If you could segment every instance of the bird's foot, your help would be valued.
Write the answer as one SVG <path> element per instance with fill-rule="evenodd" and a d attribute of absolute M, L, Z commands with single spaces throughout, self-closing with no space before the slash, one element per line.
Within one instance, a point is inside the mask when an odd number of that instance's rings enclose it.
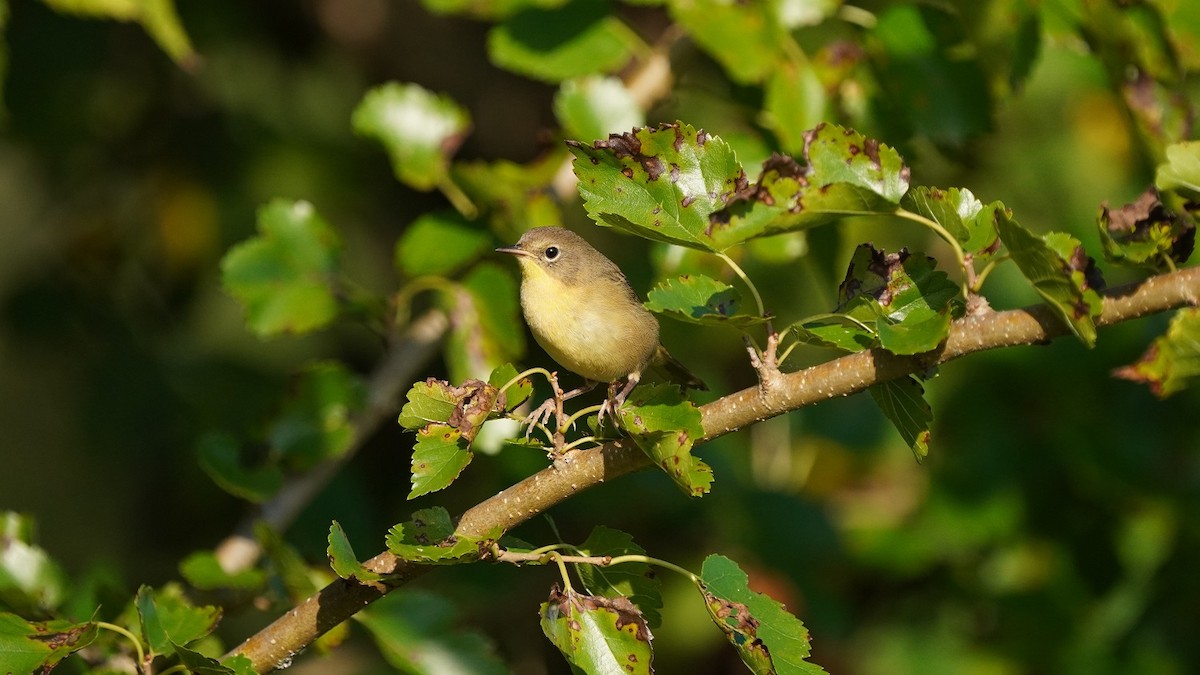
<path fill-rule="evenodd" d="M 534 429 L 540 426 L 545 426 L 557 412 L 559 404 L 558 400 L 552 397 L 543 402 L 540 406 L 529 413 L 523 422 L 526 426 L 525 438 L 528 440 L 532 434 Z"/>

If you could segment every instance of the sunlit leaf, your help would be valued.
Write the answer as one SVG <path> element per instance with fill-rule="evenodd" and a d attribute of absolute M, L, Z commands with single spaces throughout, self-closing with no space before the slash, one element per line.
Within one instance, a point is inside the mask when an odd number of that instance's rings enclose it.
<path fill-rule="evenodd" d="M 172 654 L 174 643 L 185 645 L 210 633 L 218 623 L 222 613 L 220 608 L 211 606 L 193 606 L 177 586 L 169 585 L 158 591 L 144 585 L 139 588 L 135 599 L 142 635 L 148 647 L 156 654 Z"/>
<path fill-rule="evenodd" d="M 705 603 L 711 618 L 722 631 L 752 672 L 761 675 L 791 673 L 811 675 L 825 672 L 823 668 L 806 660 L 810 656 L 809 634 L 802 622 L 790 613 L 778 602 L 768 596 L 749 590 L 747 576 L 734 561 L 719 555 L 710 555 L 704 561 L 701 573 Z"/>
<path fill-rule="evenodd" d="M 471 123 L 468 113 L 449 97 L 431 92 L 417 85 L 391 82 L 375 88 L 368 92 L 353 113 L 352 122 L 355 133 L 378 140 L 388 152 L 396 178 L 417 190 L 431 190 L 445 179 L 450 160 L 470 129 Z"/>
<path fill-rule="evenodd" d="M 433 507 L 414 512 L 410 519 L 391 527 L 386 538 L 386 545 L 391 552 L 405 560 L 426 564 L 454 564 L 476 560 L 489 551 L 492 545 L 503 533 L 498 527 L 483 537 L 468 537 L 455 534 L 453 523 L 448 512 L 443 507 Z"/>
<path fill-rule="evenodd" d="M 1200 200 L 1200 141 L 1188 141 L 1170 145 L 1165 149 L 1166 161 L 1158 166 L 1156 176 L 1156 185 L 1160 190 L 1177 192 L 1194 201 Z"/>
<path fill-rule="evenodd" d="M 226 254 L 222 262 L 222 278 L 226 290 L 244 305 L 248 327 L 259 336 L 270 336 L 285 332 L 304 333 L 325 326 L 337 316 L 339 310 L 335 289 L 336 276 L 340 271 L 341 244 L 338 236 L 307 201 L 274 200 L 258 212 L 258 236 L 235 246 Z"/>
<path fill-rule="evenodd" d="M 1135 202 L 1116 209 L 1109 209 L 1106 203 L 1102 204 L 1098 220 L 1101 241 L 1103 245 L 1106 259 L 1112 262 L 1147 267 L 1157 271 L 1169 268 L 1167 259 L 1180 264 L 1189 258 L 1194 248 L 1196 231 L 1195 224 L 1173 213 L 1160 201 L 1158 192 L 1151 186 Z"/>
<path fill-rule="evenodd" d="M 443 423 L 448 422 L 458 403 L 458 394 L 455 387 L 444 381 L 429 377 L 426 381 L 414 383 L 406 394 L 407 402 L 402 408 L 399 418 L 399 424 L 409 430 L 419 429 L 430 423 Z"/>
<path fill-rule="evenodd" d="M 692 39 L 717 60 L 733 80 L 745 84 L 761 82 L 781 60 L 783 42 L 789 39 L 784 28 L 775 17 L 775 4 L 762 0 L 747 0 L 743 2 L 727 2 L 720 0 L 667 0 L 672 18 L 687 30 Z"/>
<path fill-rule="evenodd" d="M 456 479 L 473 458 L 468 441 L 458 429 L 444 424 L 430 424 L 417 431 L 417 442 L 414 447 L 411 463 L 412 471 L 412 488 L 407 499 L 412 499 L 447 487 Z"/>
<path fill-rule="evenodd" d="M 12 511 L 0 511 L 0 606 L 31 616 L 44 616 L 67 598 L 67 577 L 61 567 L 37 544 L 35 534 L 35 523 L 32 517 Z"/>
<path fill-rule="evenodd" d="M 75 623 L 63 620 L 40 622 L 30 622 L 14 614 L 0 611 L 0 671 L 11 673 L 49 672 L 58 663 L 72 653 L 89 645 L 97 637 L 98 629 L 94 622 Z"/>
<path fill-rule="evenodd" d="M 794 153 L 802 153 L 804 146 L 804 131 L 815 127 L 825 120 L 832 117 L 829 104 L 829 97 L 811 62 L 799 63 L 789 60 L 774 68 L 767 77 L 764 95 L 764 121 L 780 140 L 783 150 Z"/>
<path fill-rule="evenodd" d="M 1165 398 L 1189 386 L 1200 373 L 1200 308 L 1187 308 L 1179 311 L 1173 317 L 1166 333 L 1155 340 L 1138 361 L 1114 372 L 1118 377 L 1147 384 L 1156 396 Z"/>
<path fill-rule="evenodd" d="M 512 410 L 529 398 L 533 391 L 533 386 L 529 377 L 525 377 L 512 385 L 503 392 L 505 399 L 504 410 Z M 510 382 L 519 374 L 513 364 L 503 364 L 495 369 L 489 378 L 489 384 L 497 390 Z"/>
<path fill-rule="evenodd" d="M 395 262 L 398 270 L 403 276 L 412 277 L 424 275 L 448 275 L 457 271 L 477 258 L 490 247 L 491 236 L 480 224 L 469 222 L 455 211 L 438 211 L 423 214 L 409 225 L 397 242 L 395 252 Z"/>
<path fill-rule="evenodd" d="M 282 484 L 282 473 L 278 466 L 273 464 L 266 464 L 256 467 L 245 466 L 242 462 L 238 442 L 226 434 L 208 434 L 200 439 L 198 446 L 198 459 L 200 466 L 219 487 L 232 495 L 256 503 L 264 502 L 276 493 Z"/>
<path fill-rule="evenodd" d="M 637 607 L 626 598 L 609 598 L 583 595 L 568 589 L 565 593 L 554 587 L 549 598 L 541 607 L 541 629 L 575 669 L 593 675 L 642 674 L 652 673 L 652 635 Z"/>
<path fill-rule="evenodd" d="M 611 12 L 608 3 L 603 0 L 573 0 L 564 6 L 552 9 L 533 8 L 523 11 L 497 26 L 489 33 L 488 52 L 491 61 L 497 66 L 528 77 L 552 83 L 592 74 L 613 72 L 627 63 L 639 41 L 635 33 Z"/>
<path fill-rule="evenodd" d="M 739 313 L 742 295 L 732 286 L 703 275 L 692 274 L 665 281 L 649 292 L 646 307 L 652 311 L 683 321 L 704 325 L 726 325 L 742 328 L 763 323 L 768 318 Z"/>
<path fill-rule="evenodd" d="M 298 471 L 307 470 L 320 461 L 338 457 L 350 448 L 356 433 L 353 421 L 354 414 L 361 410 L 366 401 L 366 387 L 362 380 L 335 362 L 322 362 L 309 367 L 302 375 L 280 414 L 272 423 L 268 431 L 272 448 L 288 467 Z"/>
<path fill-rule="evenodd" d="M 684 398 L 677 387 L 665 384 L 640 386 L 634 389 L 618 412 L 623 427 L 630 435 L 636 444 L 690 496 L 701 496 L 708 492 L 713 478 L 712 468 L 690 453 L 695 440 L 703 436 L 700 412 L 692 403 Z"/>
<path fill-rule="evenodd" d="M 977 259 L 987 259 L 999 248 L 1000 242 L 996 229 L 996 211 L 1005 209 L 999 201 L 985 206 L 966 188 L 941 189 L 922 186 L 917 186 L 910 190 L 902 201 L 902 206 L 939 224 L 957 240 L 965 251 Z"/>
<path fill-rule="evenodd" d="M 608 134 L 624 131 L 645 124 L 644 115 L 633 96 L 619 78 L 611 77 L 590 76 L 564 81 L 554 99 L 555 113 L 567 137 L 582 140 L 605 138 Z"/>
<path fill-rule="evenodd" d="M 497 655 L 495 646 L 480 633 L 456 628 L 456 607 L 451 601 L 426 591 L 405 588 L 389 594 L 354 616 L 371 634 L 385 659 L 401 672 L 428 675 L 456 673 L 475 675 L 503 675 L 510 672 Z"/>
<path fill-rule="evenodd" d="M 332 569 L 340 578 L 362 582 L 370 582 L 379 580 L 381 575 L 364 567 L 357 557 L 342 526 L 335 519 L 331 525 L 328 537 L 327 555 Z"/>
<path fill-rule="evenodd" d="M 931 437 L 932 410 L 925 400 L 923 387 L 919 380 L 911 375 L 877 384 L 869 388 L 870 394 L 884 414 L 892 423 L 912 450 L 917 460 L 922 462 L 928 454 Z"/>
<path fill-rule="evenodd" d="M 650 565 L 640 562 L 625 562 L 617 565 L 605 566 L 582 564 L 576 565 L 576 571 L 588 593 L 610 598 L 625 597 L 634 603 L 641 612 L 650 628 L 656 628 L 661 622 L 660 611 L 663 605 L 659 581 Z M 632 535 L 604 526 L 596 526 L 579 548 L 582 555 L 597 557 L 614 557 L 626 555 L 642 555 L 646 552 L 633 541 Z"/>

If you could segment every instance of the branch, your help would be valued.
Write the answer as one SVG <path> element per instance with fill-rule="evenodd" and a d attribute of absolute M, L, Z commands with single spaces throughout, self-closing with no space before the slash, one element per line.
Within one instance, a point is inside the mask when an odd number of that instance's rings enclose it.
<path fill-rule="evenodd" d="M 861 352 L 779 377 L 777 385 L 769 388 L 751 387 L 701 407 L 705 434 L 701 443 L 768 418 L 834 397 L 852 395 L 873 385 L 924 370 L 971 353 L 1004 347 L 1042 343 L 1070 333 L 1045 305 L 973 316 L 957 320 L 940 350 L 916 356 L 898 356 L 879 350 Z M 497 527 L 507 530 L 598 483 L 650 466 L 650 460 L 632 443 L 622 439 L 596 449 L 568 453 L 563 459 L 464 512 L 456 529 L 461 535 L 480 536 Z M 386 584 L 365 585 L 347 580 L 334 581 L 233 650 L 250 658 L 256 670 L 264 672 L 287 660 L 326 631 L 399 586 L 431 569 L 383 552 L 365 563 L 368 568 L 389 576 Z M 1132 285 L 1106 291 L 1098 326 L 1106 326 L 1196 303 L 1200 295 L 1200 267 L 1154 277 Z"/>

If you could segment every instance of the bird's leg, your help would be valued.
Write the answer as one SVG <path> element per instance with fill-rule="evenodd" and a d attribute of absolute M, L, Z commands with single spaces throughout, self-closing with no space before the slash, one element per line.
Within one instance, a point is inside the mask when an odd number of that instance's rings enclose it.
<path fill-rule="evenodd" d="M 595 388 L 597 382 L 586 381 L 583 385 L 565 393 L 560 389 L 556 377 L 550 380 L 553 391 L 552 397 L 546 400 L 526 417 L 527 428 L 526 433 L 526 439 L 531 434 L 534 427 L 546 424 L 552 415 L 556 417 L 556 428 L 560 427 L 564 418 L 563 411 L 563 405 L 565 401 L 588 392 Z M 559 429 L 555 435 L 561 435 L 564 430 Z"/>
<path fill-rule="evenodd" d="M 610 385 L 608 396 L 601 406 L 598 415 L 597 425 L 602 426 L 605 415 L 610 415 L 617 420 L 617 411 L 623 404 L 628 396 L 639 382 L 642 374 L 638 371 L 634 371 L 628 375 L 626 383 L 619 392 L 614 395 L 615 383 Z"/>

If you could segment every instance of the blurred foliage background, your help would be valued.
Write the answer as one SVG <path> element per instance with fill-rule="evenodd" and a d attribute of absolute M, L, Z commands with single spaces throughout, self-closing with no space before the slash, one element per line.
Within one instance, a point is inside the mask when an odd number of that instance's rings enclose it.
<path fill-rule="evenodd" d="M 256 208 L 275 197 L 309 199 L 345 239 L 347 269 L 366 288 L 384 296 L 399 285 L 392 261 L 394 242 L 420 213 L 447 206 L 445 197 L 399 184 L 378 145 L 354 135 L 349 118 L 368 88 L 385 81 L 414 82 L 458 100 L 474 120 L 458 158 L 525 163 L 563 150 L 553 104 L 557 87 L 492 65 L 486 20 L 431 12 L 413 0 L 183 1 L 176 9 L 196 54 L 174 61 L 139 25 L 62 15 L 39 1 L 9 1 L 0 172 L 0 505 L 35 516 L 41 544 L 76 578 L 105 578 L 114 612 L 137 586 L 176 579 L 181 558 L 220 542 L 247 507 L 216 487 L 195 461 L 199 440 L 212 431 L 259 439 L 296 372 L 315 359 L 337 358 L 366 374 L 383 353 L 378 336 L 351 321 L 312 335 L 261 340 L 246 331 L 241 308 L 221 288 L 218 265 L 226 249 L 254 233 Z M 1200 669 L 1195 613 L 1200 600 L 1200 400 L 1193 390 L 1159 402 L 1144 387 L 1110 377 L 1111 370 L 1136 359 L 1169 318 L 1154 317 L 1104 330 L 1092 351 L 1073 340 L 978 355 L 947 365 L 927 389 L 936 419 L 930 457 L 921 465 L 866 396 L 830 401 L 722 438 L 699 451 L 718 476 L 711 496 L 689 501 L 658 472 L 644 472 L 584 493 L 515 532 L 529 541 L 582 540 L 596 523 L 628 531 L 650 554 L 694 569 L 709 551 L 730 555 L 751 572 L 752 584 L 784 602 L 811 629 L 815 661 L 835 673 L 1195 672 Z M 841 104 L 818 110 L 902 150 L 917 184 L 968 187 L 983 200 L 1002 199 L 1031 230 L 1069 230 L 1098 256 L 1095 216 L 1101 202 L 1126 204 L 1152 182 L 1156 151 L 1139 131 L 1085 27 L 1102 2 L 995 2 L 942 2 L 954 23 L 924 23 L 954 33 L 974 50 L 953 66 L 921 59 L 922 27 L 896 2 L 862 3 L 881 22 L 863 38 L 847 20 L 796 29 L 798 45 L 831 60 L 838 35 L 876 57 L 846 56 L 876 79 L 848 77 Z M 322 562 L 330 519 L 343 523 L 361 556 L 381 550 L 384 531 L 416 508 L 438 503 L 458 512 L 543 466 L 543 458 L 511 452 L 478 458 L 451 489 L 407 503 L 411 437 L 387 423 L 304 512 L 285 537 L 312 561 Z M 567 665 L 538 631 L 536 610 L 557 574 L 551 569 L 472 566 L 440 570 L 413 585 L 455 599 L 462 621 L 489 636 L 515 673 L 566 673 Z M 750 250 L 745 263 L 775 313 L 789 320 L 830 309 L 850 251 L 861 241 L 947 253 L 915 226 L 851 221 Z M 765 85 L 734 76 L 698 42 L 680 37 L 669 49 L 676 84 L 646 112 L 646 122 L 685 120 L 731 141 L 748 167 L 795 142 L 763 116 Z M 741 667 L 681 580 L 667 579 L 665 619 L 654 640 L 660 672 L 723 673 Z M 755 384 L 737 333 L 663 322 L 665 345 L 709 381 L 711 398 Z M 640 293 L 682 262 L 663 247 L 595 228 L 576 201 L 565 202 L 562 217 L 620 263 Z M 363 634 L 328 656 L 297 661 L 301 672 L 390 672 Z M 675 25 L 662 7 L 624 4 L 613 10 L 649 44 Z M 999 271 L 984 289 L 994 308 L 1018 307 L 1038 300 L 1018 274 Z M 1180 46 L 1200 32 L 1184 1 L 1155 3 Z M 228 645 L 240 641 L 276 613 L 249 611 L 227 617 L 219 630 Z M 817 350 L 793 356 L 790 368 L 831 357 Z M 524 364 L 549 364 L 532 340 Z M 422 372 L 445 378 L 445 364 L 435 359 Z M 1133 278 L 1112 270 L 1110 285 Z M 871 80 L 880 90 L 852 91 Z"/>

